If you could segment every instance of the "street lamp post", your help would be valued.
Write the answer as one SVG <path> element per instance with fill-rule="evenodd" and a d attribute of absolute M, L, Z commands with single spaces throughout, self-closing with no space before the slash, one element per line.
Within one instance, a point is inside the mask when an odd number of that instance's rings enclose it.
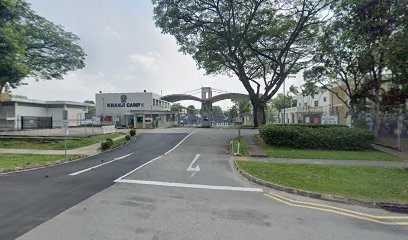
<path fill-rule="evenodd" d="M 284 105 L 283 114 L 283 122 L 285 125 L 286 121 L 286 116 L 285 112 L 286 108 L 286 98 L 285 94 L 286 96 L 285 91 L 285 82 L 286 78 L 283 82 L 283 101 Z"/>

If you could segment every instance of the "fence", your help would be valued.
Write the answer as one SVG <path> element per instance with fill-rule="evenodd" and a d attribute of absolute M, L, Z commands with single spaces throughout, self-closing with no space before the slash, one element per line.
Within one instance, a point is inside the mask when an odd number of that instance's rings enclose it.
<path fill-rule="evenodd" d="M 386 146 L 406 152 L 408 152 L 408 120 L 405 116 L 401 115 L 384 115 L 379 118 L 379 127 L 377 141 L 380 144 Z"/>

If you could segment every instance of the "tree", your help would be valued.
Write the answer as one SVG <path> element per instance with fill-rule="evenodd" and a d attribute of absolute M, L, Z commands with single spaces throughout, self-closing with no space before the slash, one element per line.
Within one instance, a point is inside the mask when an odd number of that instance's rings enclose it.
<path fill-rule="evenodd" d="M 25 77 L 31 77 L 48 80 L 53 79 L 62 79 L 67 72 L 85 67 L 85 54 L 82 48 L 78 45 L 79 41 L 78 37 L 72 33 L 65 31 L 62 26 L 55 24 L 36 14 L 24 0 L 3 0 L 0 4 L 0 37 L 1 41 L 0 48 L 0 94 L 8 83 L 13 88 L 19 86 Z"/>
<path fill-rule="evenodd" d="M 193 105 L 189 105 L 187 108 L 187 113 L 190 114 L 195 114 L 197 112 L 195 106 Z"/>
<path fill-rule="evenodd" d="M 223 112 L 221 107 L 219 106 L 213 106 L 212 109 L 212 115 L 215 117 L 221 117 L 223 116 Z"/>
<path fill-rule="evenodd" d="M 384 82 L 393 80 L 399 83 L 406 82 L 407 47 L 403 36 L 407 29 L 407 19 L 402 1 L 392 0 L 383 1 L 373 0 L 344 0 L 338 2 L 333 19 L 323 30 L 324 34 L 320 37 L 318 46 L 314 59 L 316 65 L 303 74 L 309 89 L 315 84 L 331 92 L 347 106 L 353 122 L 358 122 L 362 111 L 366 110 L 366 100 L 370 99 L 375 103 L 374 110 L 374 130 L 376 134 L 379 126 L 378 115 L 380 110 L 379 106 L 382 98 L 381 87 Z M 390 72 L 394 77 L 385 78 L 386 72 Z"/>
<path fill-rule="evenodd" d="M 236 101 L 232 101 L 236 107 L 238 111 L 242 114 L 243 113 L 249 113 L 253 111 L 253 109 L 252 105 L 250 101 L 242 100 L 238 100 Z"/>
<path fill-rule="evenodd" d="M 277 109 L 278 113 L 278 118 L 280 122 L 282 122 L 280 117 L 283 109 L 292 107 L 293 105 L 293 98 L 292 96 L 288 94 L 285 96 L 281 93 L 279 93 L 275 98 L 271 100 L 271 107 Z"/>
<path fill-rule="evenodd" d="M 235 74 L 248 92 L 253 108 L 255 126 L 265 123 L 265 105 L 277 92 L 279 88 L 288 75 L 297 72 L 304 67 L 308 60 L 307 57 L 312 49 L 318 26 L 321 22 L 319 15 L 331 2 L 326 0 L 306 0 L 298 1 L 276 0 L 257 0 L 215 1 L 199 0 L 195 1 L 181 0 L 153 0 L 155 24 L 165 33 L 169 33 L 175 37 L 182 53 L 191 54 L 196 61 L 199 68 L 203 68 L 209 74 L 218 74 L 225 73 L 230 75 Z"/>
<path fill-rule="evenodd" d="M 175 103 L 171 105 L 171 111 L 174 112 L 178 113 L 181 112 L 184 107 L 179 103 Z"/>
<path fill-rule="evenodd" d="M 407 27 L 407 18 L 406 14 L 407 8 L 406 1 L 392 0 L 378 1 L 380 0 L 366 0 L 362 1 L 356 0 L 345 0 L 340 3 L 339 18 L 349 27 L 348 34 L 350 39 L 359 42 L 364 46 L 359 54 L 363 68 L 368 70 L 367 86 L 367 90 L 371 90 L 372 94 L 367 96 L 374 102 L 373 109 L 373 131 L 377 136 L 380 124 L 379 119 L 382 90 L 382 86 L 384 82 L 389 81 L 385 75 L 388 70 L 386 65 L 391 42 L 403 29 Z"/>

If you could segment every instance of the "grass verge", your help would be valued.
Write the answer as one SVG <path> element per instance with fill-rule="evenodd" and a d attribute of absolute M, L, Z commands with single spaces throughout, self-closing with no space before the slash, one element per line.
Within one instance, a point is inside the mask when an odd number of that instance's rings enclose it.
<path fill-rule="evenodd" d="M 275 158 L 303 159 L 319 159 L 342 160 L 358 160 L 381 161 L 402 161 L 399 157 L 383 152 L 378 151 L 374 150 L 362 151 L 352 151 L 330 150 L 316 150 L 298 149 L 294 149 L 273 147 L 262 142 L 261 143 L 268 157 Z"/>
<path fill-rule="evenodd" d="M 111 147 L 111 148 L 115 148 L 125 144 L 135 139 L 136 137 L 135 135 L 133 138 L 132 136 L 130 140 L 126 140 L 125 138 L 122 138 L 116 141 L 114 141 L 112 146 Z"/>
<path fill-rule="evenodd" d="M 237 161 L 239 168 L 251 175 L 260 179 L 283 186 L 293 188 L 309 191 L 347 197 L 367 200 L 371 200 L 400 203 L 408 203 L 408 171 L 400 168 L 361 167 L 341 166 L 330 166 L 299 164 L 265 163 L 259 162 Z"/>
<path fill-rule="evenodd" d="M 0 172 L 2 172 L 14 170 L 27 168 L 36 167 L 43 165 L 47 165 L 49 164 L 72 160 L 82 157 L 82 155 L 66 155 L 68 156 L 60 155 L 46 155 L 24 154 L 0 154 Z"/>
<path fill-rule="evenodd" d="M 237 153 L 238 151 L 238 141 L 240 144 L 239 154 L 243 156 L 248 156 L 249 154 L 248 148 L 246 143 L 244 139 L 242 138 L 237 138 L 233 139 L 233 153 Z"/>
<path fill-rule="evenodd" d="M 30 149 L 51 150 L 64 150 L 64 140 L 52 140 L 30 139 L 0 139 L 0 148 L 13 149 Z M 124 135 L 119 133 L 112 134 L 101 135 L 86 137 L 79 139 L 74 139 L 66 140 L 67 149 L 74 149 L 91 145 L 97 143 L 101 142 L 107 138 L 114 138 Z"/>

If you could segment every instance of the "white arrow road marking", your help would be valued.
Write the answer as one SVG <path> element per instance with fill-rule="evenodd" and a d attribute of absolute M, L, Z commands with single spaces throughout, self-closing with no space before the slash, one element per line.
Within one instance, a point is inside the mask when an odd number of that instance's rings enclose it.
<path fill-rule="evenodd" d="M 192 167 L 193 165 L 198 159 L 201 155 L 202 154 L 196 154 L 196 155 L 191 163 L 187 169 L 187 171 L 196 171 L 196 172 L 200 171 L 199 165 L 197 164 L 198 165 L 194 168 Z"/>
<path fill-rule="evenodd" d="M 133 154 L 134 152 L 131 153 L 120 157 L 118 157 L 110 161 L 94 166 L 80 171 L 69 174 L 71 176 L 75 176 L 89 171 L 94 169 L 105 165 L 113 162 L 116 161 L 123 159 Z"/>

